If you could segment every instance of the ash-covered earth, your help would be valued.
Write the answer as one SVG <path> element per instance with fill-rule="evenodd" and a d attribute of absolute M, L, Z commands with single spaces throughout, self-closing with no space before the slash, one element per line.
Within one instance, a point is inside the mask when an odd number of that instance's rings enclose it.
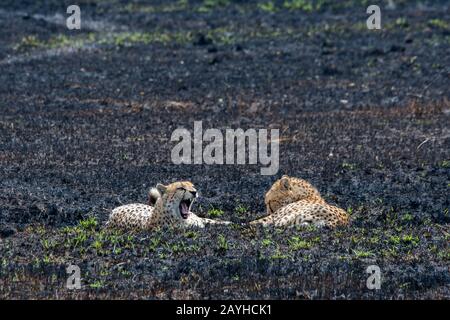
<path fill-rule="evenodd" d="M 0 10 L 0 298 L 67 299 L 105 298 L 120 299 L 342 299 L 450 299 L 449 247 L 450 227 L 450 13 L 448 1 L 381 1 L 382 30 L 367 30 L 366 1 L 292 1 L 191 0 L 187 1 L 80 1 L 82 30 L 68 30 L 65 25 L 66 9 L 73 1 L 2 0 Z M 279 171 L 274 176 L 260 175 L 261 165 L 173 165 L 171 133 L 179 127 L 193 131 L 194 121 L 202 121 L 203 129 L 280 129 Z M 137 233 L 104 230 L 104 224 L 114 206 L 136 202 L 146 202 L 148 189 L 158 183 L 168 183 L 179 180 L 191 180 L 201 192 L 193 210 L 200 216 L 236 221 L 236 226 L 183 231 L 171 229 Z M 352 218 L 350 226 L 333 230 L 308 228 L 252 230 L 245 223 L 264 215 L 264 192 L 283 174 L 304 178 L 315 185 L 327 201 L 346 209 Z M 81 270 L 81 290 L 67 289 L 67 266 L 76 264 Z M 381 289 L 367 289 L 367 267 L 377 265 L 381 272 Z"/>

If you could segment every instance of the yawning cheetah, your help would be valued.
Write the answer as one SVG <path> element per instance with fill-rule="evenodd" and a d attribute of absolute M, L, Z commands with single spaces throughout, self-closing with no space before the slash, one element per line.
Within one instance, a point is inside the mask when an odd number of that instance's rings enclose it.
<path fill-rule="evenodd" d="M 191 206 L 197 195 L 197 192 L 192 183 L 187 182 L 177 182 L 167 185 L 158 184 L 155 189 L 151 190 L 149 196 L 149 205 L 143 204 L 131 204 L 118 207 L 113 210 L 107 223 L 107 227 L 115 227 L 134 230 L 150 230 L 159 226 L 190 226 L 203 227 L 207 224 L 231 224 L 227 221 L 221 221 L 204 218 L 200 218 L 190 211 Z M 154 207 L 150 205 L 154 203 Z"/>
<path fill-rule="evenodd" d="M 334 227 L 348 224 L 349 220 L 347 213 L 343 210 L 337 207 L 327 204 L 318 191 L 308 182 L 298 178 L 285 176 L 275 182 L 265 196 L 265 200 L 268 216 L 252 221 L 251 225 L 261 224 L 265 226 L 270 225 L 277 227 L 283 227 L 291 225 L 307 225 L 312 224 L 318 226 Z"/>

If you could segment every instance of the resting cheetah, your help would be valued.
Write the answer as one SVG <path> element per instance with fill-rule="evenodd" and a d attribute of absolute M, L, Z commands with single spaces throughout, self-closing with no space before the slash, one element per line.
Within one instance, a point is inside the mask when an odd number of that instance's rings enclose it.
<path fill-rule="evenodd" d="M 115 227 L 134 230 L 150 230 L 159 226 L 179 226 L 188 227 L 193 226 L 202 228 L 208 224 L 231 224 L 227 221 L 221 221 L 204 218 L 199 217 L 190 211 L 191 205 L 197 196 L 197 192 L 192 183 L 187 181 L 182 182 L 177 182 L 167 185 L 157 184 L 156 189 L 152 189 L 149 194 L 149 205 L 143 204 L 131 204 L 118 207 L 113 210 L 107 223 L 107 227 Z"/>
<path fill-rule="evenodd" d="M 293 225 L 307 225 L 312 224 L 318 226 L 334 227 L 348 224 L 349 220 L 347 213 L 343 210 L 337 207 L 327 204 L 316 188 L 306 181 L 298 178 L 291 177 L 284 175 L 282 178 L 276 181 L 265 195 L 265 200 L 268 216 L 252 221 L 251 225 L 261 224 L 265 226 L 270 225 L 277 227 L 283 227 Z"/>

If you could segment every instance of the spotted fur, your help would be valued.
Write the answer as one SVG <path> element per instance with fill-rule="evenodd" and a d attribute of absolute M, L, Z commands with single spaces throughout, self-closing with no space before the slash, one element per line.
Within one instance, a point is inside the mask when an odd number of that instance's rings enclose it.
<path fill-rule="evenodd" d="M 292 225 L 311 225 L 322 226 L 333 228 L 342 225 L 348 224 L 349 220 L 347 213 L 343 210 L 337 207 L 327 204 L 316 188 L 306 181 L 302 179 L 291 177 L 285 175 L 274 183 L 265 196 L 265 202 L 267 210 L 267 216 L 251 222 L 252 225 L 260 224 L 264 226 L 286 227 Z"/>
<path fill-rule="evenodd" d="M 158 184 L 156 188 L 157 194 L 154 189 L 149 195 L 149 204 L 155 201 L 154 207 L 150 205 L 142 204 L 131 204 L 118 207 L 113 210 L 107 223 L 108 227 L 120 228 L 131 230 L 150 230 L 157 227 L 174 226 L 190 227 L 191 226 L 203 228 L 206 224 L 230 224 L 230 222 L 201 218 L 190 211 L 193 202 L 197 196 L 197 191 L 191 182 L 184 181 L 182 182 L 177 182 L 167 185 Z"/>

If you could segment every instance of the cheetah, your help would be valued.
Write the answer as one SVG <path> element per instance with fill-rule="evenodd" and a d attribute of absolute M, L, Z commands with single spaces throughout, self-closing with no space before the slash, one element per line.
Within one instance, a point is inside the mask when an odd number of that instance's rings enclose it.
<path fill-rule="evenodd" d="M 267 226 L 272 225 L 276 227 L 285 227 L 293 225 L 314 225 L 320 227 L 327 227 L 332 228 L 349 223 L 349 218 L 346 212 L 340 208 L 327 204 L 320 194 L 318 190 L 305 180 L 285 175 L 282 178 L 276 181 L 265 195 L 265 203 L 267 211 L 267 216 L 250 222 L 251 225 L 260 225 Z"/>
<path fill-rule="evenodd" d="M 148 204 L 142 204 L 138 203 L 125 205 L 115 208 L 112 212 L 107 223 L 107 227 L 114 228 L 119 228 L 131 230 L 151 230 L 157 227 L 171 226 L 192 227 L 197 227 L 202 228 L 209 224 L 230 224 L 231 222 L 227 221 L 213 220 L 199 217 L 190 211 L 192 205 L 197 195 L 197 191 L 192 183 L 187 181 L 173 183 L 168 185 L 159 184 L 150 190 Z"/>

